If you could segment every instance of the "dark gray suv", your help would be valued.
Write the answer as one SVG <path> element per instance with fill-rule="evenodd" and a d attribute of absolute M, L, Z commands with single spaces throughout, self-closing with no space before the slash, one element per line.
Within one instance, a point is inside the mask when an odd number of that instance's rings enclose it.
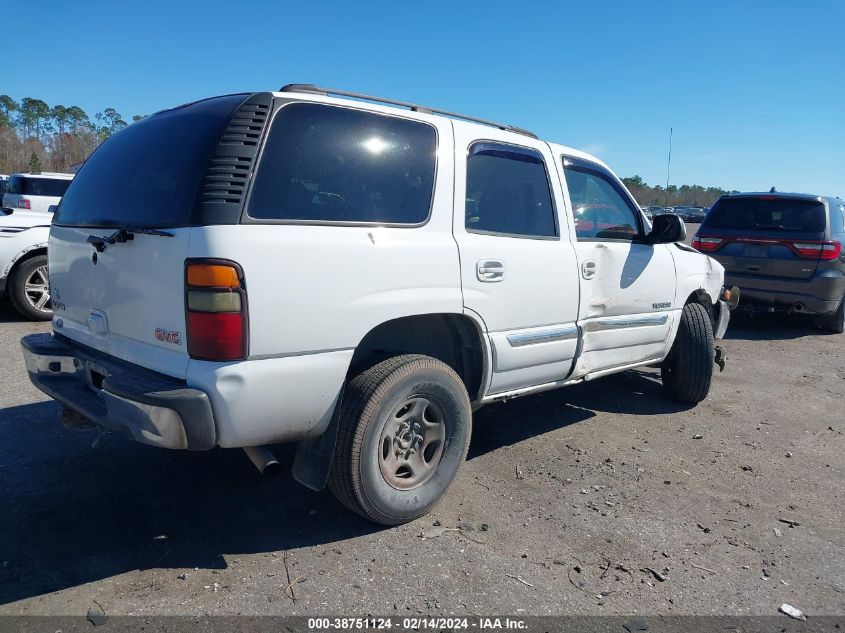
<path fill-rule="evenodd" d="M 722 196 L 712 207 L 693 240 L 692 245 L 699 250 L 712 256 L 725 267 L 725 287 L 734 285 L 740 288 L 740 306 L 750 310 L 781 311 L 817 315 L 825 329 L 841 334 L 845 328 L 845 251 L 842 246 L 845 241 L 845 201 L 839 198 L 804 194 L 771 192 L 767 193 L 739 193 Z"/>

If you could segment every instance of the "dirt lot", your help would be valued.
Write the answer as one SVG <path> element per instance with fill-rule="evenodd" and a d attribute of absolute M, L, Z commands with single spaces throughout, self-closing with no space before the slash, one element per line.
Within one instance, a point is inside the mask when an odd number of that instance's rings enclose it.
<path fill-rule="evenodd" d="M 135 444 L 119 437 L 63 429 L 58 419 L 58 407 L 29 385 L 19 354 L 19 336 L 48 327 L 22 322 L 3 304 L 0 319 L 0 614 L 84 614 L 97 602 L 110 614 L 377 614 L 402 616 L 421 613 L 604 614 L 774 614 L 784 601 L 812 615 L 845 614 L 845 459 L 845 337 L 817 333 L 808 322 L 767 319 L 734 321 L 723 344 L 730 358 L 725 372 L 716 376 L 709 399 L 692 409 L 665 400 L 655 371 L 630 372 L 584 385 L 484 408 L 476 414 L 470 456 L 455 486 L 433 515 L 400 528 L 380 529 L 344 511 L 329 494 L 306 491 L 285 474 L 263 481 L 242 452 L 217 450 L 201 454 L 170 452 Z M 293 454 L 284 447 L 278 453 L 288 462 Z"/>

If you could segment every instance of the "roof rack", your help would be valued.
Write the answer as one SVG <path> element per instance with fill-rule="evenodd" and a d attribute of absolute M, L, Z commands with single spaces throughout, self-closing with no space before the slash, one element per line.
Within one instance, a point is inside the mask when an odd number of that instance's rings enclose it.
<path fill-rule="evenodd" d="M 329 96 L 334 95 L 408 108 L 412 111 L 437 114 L 494 127 L 503 130 L 517 133 L 534 138 L 538 138 L 535 134 L 522 128 L 449 111 L 397 100 L 389 99 L 342 90 L 320 87 L 313 84 L 288 84 L 280 87 L 280 92 L 299 92 L 317 94 Z"/>

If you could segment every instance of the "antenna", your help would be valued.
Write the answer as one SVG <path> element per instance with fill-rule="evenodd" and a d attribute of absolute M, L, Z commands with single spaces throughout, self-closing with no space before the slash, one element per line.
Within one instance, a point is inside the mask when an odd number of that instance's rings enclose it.
<path fill-rule="evenodd" d="M 668 189 L 670 181 L 670 169 L 671 163 L 672 143 L 672 139 L 673 129 L 674 128 L 670 127 L 669 142 L 668 152 L 667 169 L 666 192 L 665 198 L 666 202 L 666 206 L 668 206 L 669 198 L 669 194 Z"/>

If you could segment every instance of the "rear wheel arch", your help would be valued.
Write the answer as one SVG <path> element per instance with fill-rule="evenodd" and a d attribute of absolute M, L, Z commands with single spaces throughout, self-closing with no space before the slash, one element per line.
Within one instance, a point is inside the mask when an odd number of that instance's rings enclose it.
<path fill-rule="evenodd" d="M 6 286 L 5 291 L 8 293 L 14 276 L 16 272 L 24 262 L 34 257 L 41 255 L 47 255 L 47 244 L 38 244 L 21 252 L 13 258 L 7 268 L 5 277 L 6 279 Z"/>
<path fill-rule="evenodd" d="M 362 338 L 355 350 L 350 366 L 348 378 L 390 357 L 405 354 L 421 354 L 440 360 L 448 365 L 461 377 L 471 400 L 481 399 L 489 356 L 484 341 L 482 326 L 469 316 L 456 313 L 433 313 L 405 316 L 385 321 L 374 327 Z"/>

